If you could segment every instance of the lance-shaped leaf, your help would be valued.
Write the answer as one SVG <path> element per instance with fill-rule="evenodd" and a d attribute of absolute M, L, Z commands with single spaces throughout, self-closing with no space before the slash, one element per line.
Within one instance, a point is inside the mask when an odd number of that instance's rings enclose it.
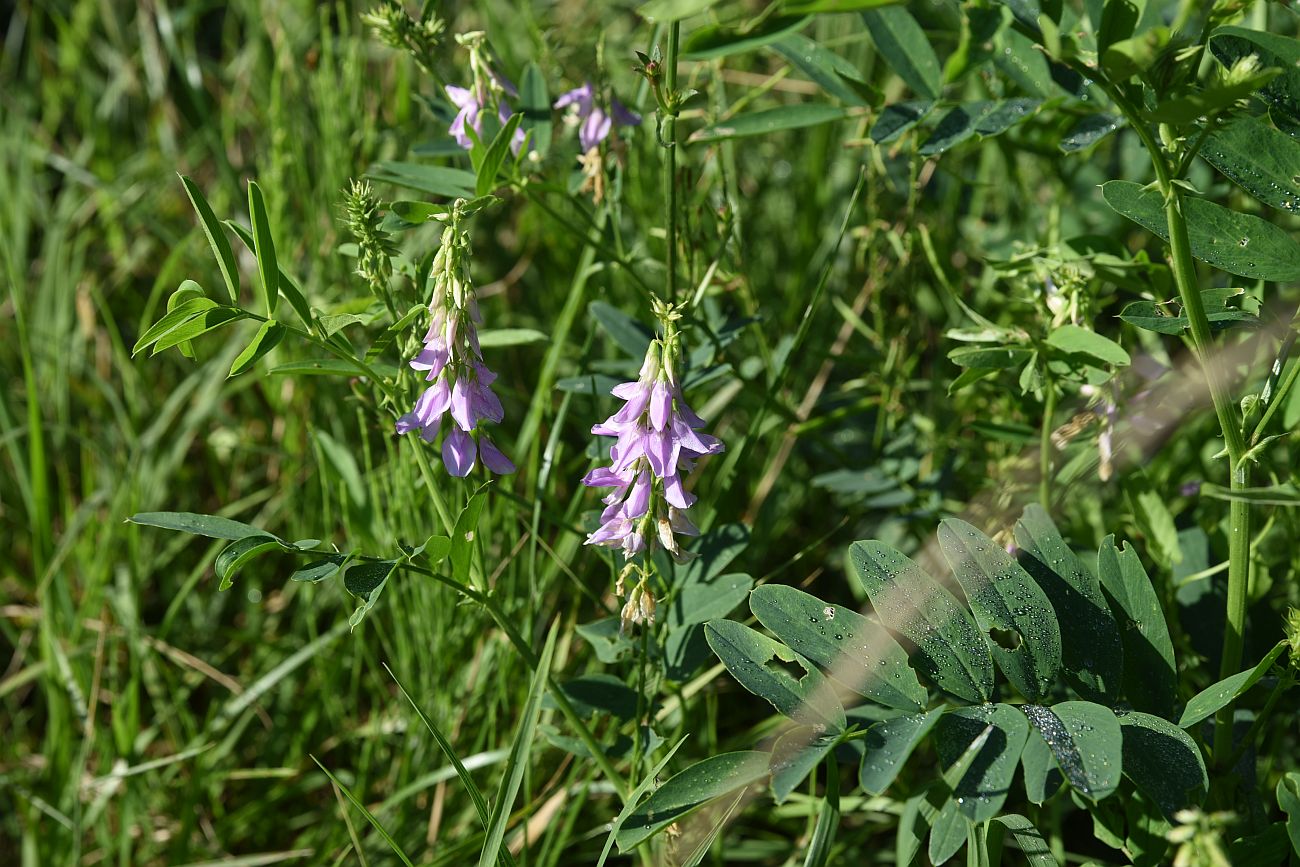
<path fill-rule="evenodd" d="M 1183 730 L 1156 716 L 1134 711 L 1119 716 L 1123 739 L 1123 771 L 1145 795 L 1153 800 L 1167 819 L 1171 819 L 1178 810 L 1200 805 L 1208 789 L 1208 776 L 1202 756 L 1196 744 Z"/>
<path fill-rule="evenodd" d="M 944 710 L 940 707 L 925 713 L 903 716 L 875 723 L 868 728 L 864 740 L 865 751 L 860 768 L 859 781 L 864 790 L 874 795 L 881 795 L 892 783 L 915 748 L 936 723 Z"/>
<path fill-rule="evenodd" d="M 238 540 L 253 536 L 274 536 L 262 529 L 224 517 L 186 512 L 146 512 L 133 515 L 127 519 L 130 523 L 156 527 L 219 539 Z"/>
<path fill-rule="evenodd" d="M 1285 282 L 1300 280 L 1300 245 L 1283 229 L 1260 218 L 1237 212 L 1201 198 L 1183 197 L 1182 204 L 1192 255 L 1229 273 L 1262 280 Z M 1146 189 L 1134 182 L 1114 180 L 1103 184 L 1103 197 L 1115 211 L 1153 232 L 1167 242 L 1169 238 L 1163 198 L 1159 191 Z"/>
<path fill-rule="evenodd" d="M 277 305 L 279 293 L 279 271 L 275 248 L 263 195 L 259 185 L 254 181 L 250 181 L 248 188 L 249 209 L 255 253 L 268 317 L 273 315 Z"/>
<path fill-rule="evenodd" d="M 738 682 L 752 693 L 768 701 L 781 713 L 799 722 L 811 725 L 822 725 L 838 731 L 845 727 L 844 711 L 821 673 L 808 661 L 787 647 L 739 623 L 728 620 L 712 620 L 704 626 L 708 644 Z"/>
<path fill-rule="evenodd" d="M 1233 701 L 1257 683 L 1265 674 L 1288 645 L 1282 640 L 1255 667 L 1226 678 L 1210 686 L 1192 698 L 1184 709 L 1178 723 L 1179 728 L 1186 729 L 1206 719 Z"/>
<path fill-rule="evenodd" d="M 233 251 L 219 221 L 198 186 L 187 176 L 179 175 L 188 196 L 199 218 L 201 227 L 213 252 L 227 288 L 230 303 L 238 306 L 240 285 L 238 270 Z"/>
<path fill-rule="evenodd" d="M 953 787 L 953 793 L 964 816 L 976 822 L 988 821 L 998 814 L 1006 799 L 1030 729 L 1028 721 L 1017 708 L 1004 704 L 987 704 L 976 707 L 960 708 L 944 714 L 935 729 L 935 747 L 943 764 L 952 767 L 989 726 L 993 727 L 977 756 Z"/>
<path fill-rule="evenodd" d="M 919 153 L 929 156 L 941 154 L 973 136 L 989 137 L 1001 134 L 1014 125 L 1028 118 L 1042 102 L 1027 97 L 1000 101 L 981 101 L 962 104 L 953 108 L 941 118 L 933 132 L 920 147 Z"/>
<path fill-rule="evenodd" d="M 1113 536 L 1107 536 L 1098 551 L 1098 570 L 1103 590 L 1120 622 L 1124 656 L 1123 693 L 1133 708 L 1172 719 L 1177 687 L 1176 664 L 1172 642 L 1158 596 L 1135 550 L 1128 546 L 1116 548 Z"/>
<path fill-rule="evenodd" d="M 854 542 L 849 549 L 852 569 L 882 622 L 893 632 L 903 636 L 918 647 L 913 656 L 916 667 L 940 689 L 958 698 L 973 702 L 985 702 L 992 696 L 994 684 L 993 666 L 988 646 L 970 613 L 951 592 L 904 555 L 878 541 Z"/>
<path fill-rule="evenodd" d="M 827 670 L 830 677 L 862 695 L 888 707 L 911 711 L 923 710 L 928 694 L 908 664 L 907 656 L 884 628 L 851 609 L 829 604 L 793 587 L 770 584 L 761 586 L 750 593 L 750 608 L 759 621 L 789 647 Z"/>
<path fill-rule="evenodd" d="M 660 830 L 713 799 L 754 782 L 767 774 L 770 756 L 764 751 L 741 751 L 712 756 L 686 769 L 668 780 L 627 816 L 616 836 L 616 842 L 621 852 L 628 851 Z"/>
<path fill-rule="evenodd" d="M 781 107 L 740 114 L 692 133 L 689 139 L 692 143 L 709 142 L 766 134 L 818 125 L 842 119 L 849 116 L 848 110 L 838 106 L 814 103 L 801 103 Z"/>
<path fill-rule="evenodd" d="M 1112 710 L 1098 704 L 1080 701 L 1067 701 L 1048 708 L 1036 705 L 1023 705 L 1022 710 L 1039 734 L 1053 756 L 1066 781 L 1081 794 L 1094 801 L 1099 801 L 1113 794 L 1119 785 L 1123 758 L 1121 725 Z M 1025 785 L 1030 786 L 1027 773 Z"/>
<path fill-rule="evenodd" d="M 1015 529 L 1016 540 L 1022 551 L 1020 562 L 1045 593 L 1056 613 L 1062 641 L 1062 660 L 1067 678 L 1083 697 L 1112 704 L 1118 699 L 1123 675 L 1123 648 L 1119 627 L 1106 601 L 1097 578 L 1090 573 L 1062 537 L 1048 514 L 1040 505 L 1027 506 Z"/>
<path fill-rule="evenodd" d="M 942 550 L 969 601 L 979 627 L 992 635 L 991 649 L 995 660 L 1010 682 L 1027 698 L 1036 700 L 1045 694 L 1054 682 L 1061 663 L 1061 637 L 1054 612 L 1046 596 L 1025 570 L 1010 557 L 1003 548 L 968 523 L 955 519 L 945 519 L 939 527 L 939 539 Z"/>

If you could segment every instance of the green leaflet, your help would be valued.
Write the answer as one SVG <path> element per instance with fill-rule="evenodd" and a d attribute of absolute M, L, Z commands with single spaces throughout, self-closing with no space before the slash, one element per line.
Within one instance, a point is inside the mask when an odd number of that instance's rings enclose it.
<path fill-rule="evenodd" d="M 682 60 L 702 60 L 713 59 L 753 50 L 776 41 L 802 28 L 810 19 L 801 15 L 778 15 L 769 17 L 753 28 L 738 27 L 728 24 L 710 25 L 696 29 L 684 40 L 682 47 Z"/>
<path fill-rule="evenodd" d="M 1023 98 L 998 101 L 983 101 L 967 103 L 952 108 L 942 117 L 932 133 L 922 144 L 919 151 L 922 155 L 931 156 L 940 154 L 976 135 L 983 137 L 996 136 L 1029 117 L 1041 104 L 1040 100 Z"/>
<path fill-rule="evenodd" d="M 977 703 L 986 701 L 993 695 L 994 677 L 992 660 L 985 639 L 970 614 L 947 589 L 904 555 L 878 541 L 855 542 L 850 548 L 852 571 L 865 591 L 882 623 L 918 646 L 914 658 L 916 668 L 941 689 L 958 698 Z"/>
<path fill-rule="evenodd" d="M 935 743 L 940 759 L 946 767 L 955 764 L 988 727 L 992 727 L 987 740 L 979 750 L 978 759 L 963 773 L 953 789 L 953 794 L 963 815 L 975 822 L 988 821 L 997 815 L 1006 799 L 1030 729 L 1029 723 L 1019 709 L 1006 704 L 987 704 L 979 706 L 955 709 L 943 715 L 935 728 Z"/>
<path fill-rule="evenodd" d="M 1251 278 L 1282 282 L 1300 281 L 1300 247 L 1286 231 L 1260 218 L 1239 213 L 1204 199 L 1184 196 L 1182 202 L 1193 256 L 1230 273 Z M 1135 182 L 1113 180 L 1102 185 L 1103 197 L 1115 211 L 1153 232 L 1167 242 L 1169 238 L 1163 198 L 1158 191 L 1145 189 Z"/>
<path fill-rule="evenodd" d="M 1098 571 L 1102 587 L 1120 624 L 1124 656 L 1123 691 L 1126 698 L 1136 709 L 1172 719 L 1177 687 L 1176 661 L 1173 647 L 1160 601 L 1133 547 L 1116 548 L 1113 535 L 1102 541 L 1098 556 Z"/>
<path fill-rule="evenodd" d="M 1016 541 L 1025 554 L 1019 560 L 1044 592 L 1055 610 L 1062 641 L 1062 660 L 1067 677 L 1083 697 L 1112 704 L 1118 699 L 1124 670 L 1123 646 L 1118 625 L 1106 601 L 1097 578 L 1090 573 L 1062 537 L 1046 511 L 1040 505 L 1032 504 L 1026 508 L 1015 528 Z"/>
<path fill-rule="evenodd" d="M 1293 213 L 1300 212 L 1300 142 L 1256 118 L 1244 118 L 1208 135 L 1199 152 L 1202 157 L 1219 171 L 1264 204 Z"/>
<path fill-rule="evenodd" d="M 1123 758 L 1123 739 L 1119 721 L 1110 709 L 1098 704 L 1084 701 L 1066 701 L 1047 708 L 1035 705 L 1024 705 L 1021 709 L 1037 731 L 1053 757 L 1064 778 L 1078 792 L 1093 801 L 1099 801 L 1113 794 L 1119 785 Z M 1026 788 L 1030 786 L 1028 770 L 1026 771 Z"/>
<path fill-rule="evenodd" d="M 1036 700 L 1045 694 L 1054 682 L 1061 663 L 1061 635 L 1054 612 L 1044 592 L 1019 565 L 1000 546 L 968 523 L 955 519 L 945 519 L 939 527 L 939 541 L 944 554 L 967 597 L 980 629 L 987 633 L 994 630 L 1014 634 L 990 641 L 990 649 L 999 667 L 1015 687 L 1029 699 Z"/>
<path fill-rule="evenodd" d="M 1291 771 L 1287 773 L 1280 779 L 1276 788 L 1277 799 L 1279 807 L 1286 815 L 1286 828 L 1292 847 L 1296 853 L 1300 855 L 1300 772 Z"/>
<path fill-rule="evenodd" d="M 1181 729 L 1158 717 L 1134 711 L 1119 716 L 1123 737 L 1123 771 L 1145 795 L 1153 800 L 1167 818 L 1171 818 L 1179 809 L 1200 805 L 1208 788 L 1208 778 L 1201 752 L 1193 740 Z"/>
<path fill-rule="evenodd" d="M 150 526 L 220 539 L 238 540 L 253 536 L 272 536 L 265 531 L 247 524 L 218 516 L 184 512 L 148 512 L 134 514 L 126 520 L 131 523 Z"/>
<path fill-rule="evenodd" d="M 619 852 L 626 852 L 670 824 L 711 800 L 747 785 L 767 775 L 770 755 L 760 751 L 739 751 L 712 756 L 688 768 L 669 779 L 626 817 L 616 836 Z"/>
<path fill-rule="evenodd" d="M 263 295 L 268 317 L 273 316 L 277 305 L 279 294 L 279 271 L 275 249 L 263 195 L 260 187 L 254 180 L 248 183 L 248 197 L 251 228 Z"/>
<path fill-rule="evenodd" d="M 1280 68 L 1283 72 L 1258 90 L 1259 96 L 1291 120 L 1300 120 L 1300 68 L 1300 42 L 1290 37 L 1233 26 L 1215 29 L 1209 40 L 1210 51 L 1226 67 L 1231 67 L 1239 58 L 1255 54 L 1262 66 Z"/>
<path fill-rule="evenodd" d="M 898 717 L 875 723 L 868 728 L 864 741 L 865 751 L 860 768 L 859 783 L 864 790 L 874 795 L 882 795 L 897 776 L 902 767 L 915 748 L 936 723 L 943 712 L 943 708 L 936 708 L 928 712 Z"/>
<path fill-rule="evenodd" d="M 1287 646 L 1286 641 L 1281 641 L 1254 667 L 1223 679 L 1207 688 L 1189 700 L 1178 722 L 1179 728 L 1187 729 L 1208 718 L 1229 704 L 1256 684 L 1268 671 Z"/>
<path fill-rule="evenodd" d="M 387 183 L 450 199 L 461 198 L 469 199 L 475 196 L 476 175 L 463 169 L 407 162 L 391 161 L 377 163 L 367 172 L 366 177 L 377 182 Z"/>
<path fill-rule="evenodd" d="M 1021 759 L 1021 763 L 1026 794 L 1030 802 L 1041 805 L 1058 792 L 1065 783 L 1065 779 L 1059 767 L 1051 749 L 1037 729 L 1031 728 Z"/>
<path fill-rule="evenodd" d="M 218 555 L 214 564 L 214 571 L 219 579 L 219 590 L 223 591 L 233 586 L 233 577 L 243 565 L 258 556 L 270 550 L 283 548 L 281 541 L 269 535 L 261 534 L 240 539 L 231 543 Z"/>
<path fill-rule="evenodd" d="M 783 803 L 838 743 L 838 735 L 823 735 L 813 727 L 797 727 L 783 734 L 773 746 L 771 762 L 773 796 L 777 804 Z"/>
<path fill-rule="evenodd" d="M 705 634 L 709 645 L 735 679 L 750 692 L 766 700 L 782 714 L 805 724 L 826 726 L 836 731 L 842 730 L 846 723 L 844 712 L 822 675 L 811 663 L 785 646 L 735 621 L 719 619 L 705 624 Z"/>
<path fill-rule="evenodd" d="M 1081 355 L 1094 362 L 1118 366 L 1128 366 L 1131 361 L 1129 354 L 1118 344 L 1109 338 L 1083 327 L 1071 324 L 1066 324 L 1054 329 L 1049 335 L 1045 343 L 1068 355 Z"/>
<path fill-rule="evenodd" d="M 849 110 L 843 107 L 816 103 L 802 103 L 740 114 L 692 133 L 688 140 L 693 143 L 718 141 L 772 133 L 787 130 L 803 128 L 839 120 L 849 116 Z"/>
<path fill-rule="evenodd" d="M 861 15 L 878 50 L 890 67 L 918 96 L 933 100 L 938 98 L 941 90 L 942 74 L 940 64 L 921 27 L 910 13 L 901 5 L 865 11 Z"/>
<path fill-rule="evenodd" d="M 179 175 L 188 196 L 199 218 L 201 227 L 211 247 L 227 288 L 229 302 L 233 305 L 238 305 L 240 285 L 237 265 L 232 249 L 219 221 L 198 186 L 187 176 Z"/>
<path fill-rule="evenodd" d="M 1052 854 L 1045 839 L 1026 817 L 1016 814 L 1005 814 L 995 819 L 1004 825 L 1012 835 L 1030 867 L 1059 867 L 1059 863 Z"/>
<path fill-rule="evenodd" d="M 233 362 L 229 373 L 231 377 L 238 375 L 250 369 L 263 357 L 279 344 L 287 332 L 285 326 L 274 320 L 267 320 L 261 324 L 251 340 Z"/>
<path fill-rule="evenodd" d="M 750 595 L 750 609 L 762 624 L 793 650 L 826 669 L 830 677 L 862 695 L 888 707 L 911 711 L 923 710 L 928 694 L 908 664 L 907 655 L 884 629 L 851 609 L 829 604 L 793 587 L 769 584 L 758 587 Z"/>

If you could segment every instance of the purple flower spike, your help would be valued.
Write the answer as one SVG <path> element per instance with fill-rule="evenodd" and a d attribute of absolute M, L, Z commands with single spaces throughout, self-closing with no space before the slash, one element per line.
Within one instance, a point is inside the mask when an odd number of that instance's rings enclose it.
<path fill-rule="evenodd" d="M 468 239 L 454 223 L 447 227 L 433 265 L 434 296 L 430 304 L 431 320 L 423 348 L 409 363 L 414 370 L 427 371 L 426 380 L 432 384 L 420 395 L 411 411 L 400 416 L 395 428 L 399 436 L 418 430 L 425 442 L 434 443 L 445 428 L 441 451 L 444 464 L 450 474 L 463 478 L 473 469 L 478 456 L 489 471 L 500 475 L 515 472 L 514 465 L 480 429 L 483 420 L 499 423 L 505 418 L 502 404 L 490 387 L 497 377 L 483 361 L 476 331 L 479 318 L 472 285 L 468 282 Z M 450 414 L 453 423 L 442 426 L 443 417 Z"/>
<path fill-rule="evenodd" d="M 472 128 L 481 137 L 482 123 L 480 116 L 482 102 L 471 90 L 448 84 L 445 89 L 449 98 L 459 111 L 448 129 L 449 133 L 463 149 L 469 150 L 473 143 L 466 130 L 467 127 Z"/>
<path fill-rule="evenodd" d="M 611 393 L 625 402 L 610 418 L 592 428 L 593 433 L 617 438 L 609 450 L 610 464 L 590 471 L 581 481 L 588 487 L 613 489 L 605 498 L 600 527 L 589 535 L 585 544 L 621 548 L 626 558 L 660 546 L 680 563 L 694 556 L 680 548 L 675 535 L 699 535 L 699 531 L 685 513 L 697 498 L 683 488 L 682 471 L 691 469 L 695 459 L 723 451 L 723 444 L 716 438 L 700 432 L 706 423 L 686 405 L 673 367 L 680 354 L 679 338 L 674 323 L 679 314 L 664 304 L 656 307 L 664 323 L 664 337 L 651 343 L 638 379 L 615 386 Z M 566 94 L 575 104 L 582 96 L 576 91 Z"/>

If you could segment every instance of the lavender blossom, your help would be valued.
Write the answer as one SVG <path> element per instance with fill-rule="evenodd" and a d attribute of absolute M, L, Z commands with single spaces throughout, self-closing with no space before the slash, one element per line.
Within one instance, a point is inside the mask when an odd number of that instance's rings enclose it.
<path fill-rule="evenodd" d="M 607 138 L 616 123 L 620 126 L 636 126 L 641 124 L 641 117 L 630 110 L 615 98 L 611 99 L 609 111 L 597 104 L 595 90 L 590 82 L 585 82 L 582 86 L 562 94 L 553 105 L 556 110 L 571 107 L 579 132 L 580 149 L 585 153 L 591 151 Z"/>
<path fill-rule="evenodd" d="M 611 393 L 626 402 L 618 412 L 591 429 L 593 433 L 617 438 L 609 450 L 610 464 L 591 470 L 582 481 L 586 486 L 613 489 L 605 498 L 600 527 L 588 536 L 586 544 L 621 548 L 626 558 L 661 547 L 680 563 L 694 556 L 682 550 L 675 535 L 699 535 L 699 531 L 686 513 L 697 498 L 684 489 L 681 473 L 692 469 L 697 458 L 722 452 L 725 446 L 716 438 L 700 431 L 706 424 L 685 402 L 673 365 L 679 353 L 679 339 L 673 324 L 677 314 L 665 306 L 665 336 L 650 345 L 637 381 L 618 384 Z"/>
<path fill-rule="evenodd" d="M 484 364 L 475 326 L 481 321 L 468 270 L 468 237 L 456 225 L 456 214 L 462 202 L 458 201 L 453 208 L 452 224 L 444 230 L 442 244 L 433 262 L 434 294 L 430 304 L 431 320 L 422 351 L 409 363 L 412 369 L 425 372 L 427 381 L 433 383 L 418 398 L 413 409 L 399 418 L 395 429 L 401 436 L 417 429 L 426 443 L 436 442 L 444 417 L 450 415 L 452 422 L 443 438 L 441 452 L 445 468 L 454 476 L 465 477 L 480 457 L 487 470 L 499 474 L 513 473 L 515 466 L 480 428 L 483 420 L 499 423 L 505 418 L 502 404 L 490 388 L 497 375 Z"/>

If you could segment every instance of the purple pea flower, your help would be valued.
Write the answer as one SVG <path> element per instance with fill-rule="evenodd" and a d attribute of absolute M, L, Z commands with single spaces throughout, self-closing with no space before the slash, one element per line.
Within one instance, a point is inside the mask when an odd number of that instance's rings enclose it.
<path fill-rule="evenodd" d="M 471 128 L 481 141 L 483 133 L 483 110 L 489 103 L 481 87 L 474 90 L 448 84 L 445 89 L 449 99 L 459 111 L 448 128 L 448 132 L 461 148 L 468 150 L 472 148 L 473 142 L 467 130 Z M 503 126 L 515 113 L 503 98 L 497 102 L 497 118 Z M 517 97 L 517 90 L 509 80 L 494 71 L 493 77 L 505 93 Z M 526 132 L 520 127 L 515 130 L 511 143 L 512 151 L 517 155 L 526 138 Z"/>
<path fill-rule="evenodd" d="M 621 548 L 626 558 L 660 546 L 680 563 L 694 556 L 682 550 L 675 535 L 699 535 L 699 530 L 685 513 L 697 499 L 684 489 L 681 472 L 693 468 L 695 460 L 724 450 L 723 442 L 701 431 L 706 423 L 686 405 L 672 365 L 679 352 L 678 337 L 670 318 L 666 318 L 664 338 L 651 343 L 637 381 L 618 384 L 611 392 L 625 404 L 607 420 L 592 427 L 593 433 L 616 438 L 609 451 L 610 464 L 592 469 L 582 480 L 587 487 L 609 488 L 599 528 L 589 535 L 585 544 Z"/>
<path fill-rule="evenodd" d="M 641 124 L 641 117 L 630 110 L 615 98 L 611 99 L 609 111 L 597 104 L 595 90 L 589 81 L 580 86 L 563 94 L 554 103 L 554 109 L 563 109 L 571 106 L 578 125 L 580 149 L 585 153 L 593 149 L 606 139 L 616 123 L 620 126 L 636 126 Z"/>
<path fill-rule="evenodd" d="M 447 472 L 462 478 L 470 473 L 479 457 L 488 470 L 499 475 L 514 472 L 515 467 L 480 427 L 483 420 L 499 423 L 505 418 L 502 404 L 490 387 L 497 377 L 483 361 L 477 335 L 478 309 L 468 277 L 468 237 L 453 224 L 447 228 L 433 266 L 434 294 L 430 304 L 431 320 L 422 349 L 409 363 L 411 368 L 426 373 L 426 381 L 432 383 L 418 398 L 413 409 L 399 418 L 395 430 L 400 436 L 419 429 L 422 438 L 431 444 L 437 440 L 445 416 L 451 417 L 440 449 Z"/>

